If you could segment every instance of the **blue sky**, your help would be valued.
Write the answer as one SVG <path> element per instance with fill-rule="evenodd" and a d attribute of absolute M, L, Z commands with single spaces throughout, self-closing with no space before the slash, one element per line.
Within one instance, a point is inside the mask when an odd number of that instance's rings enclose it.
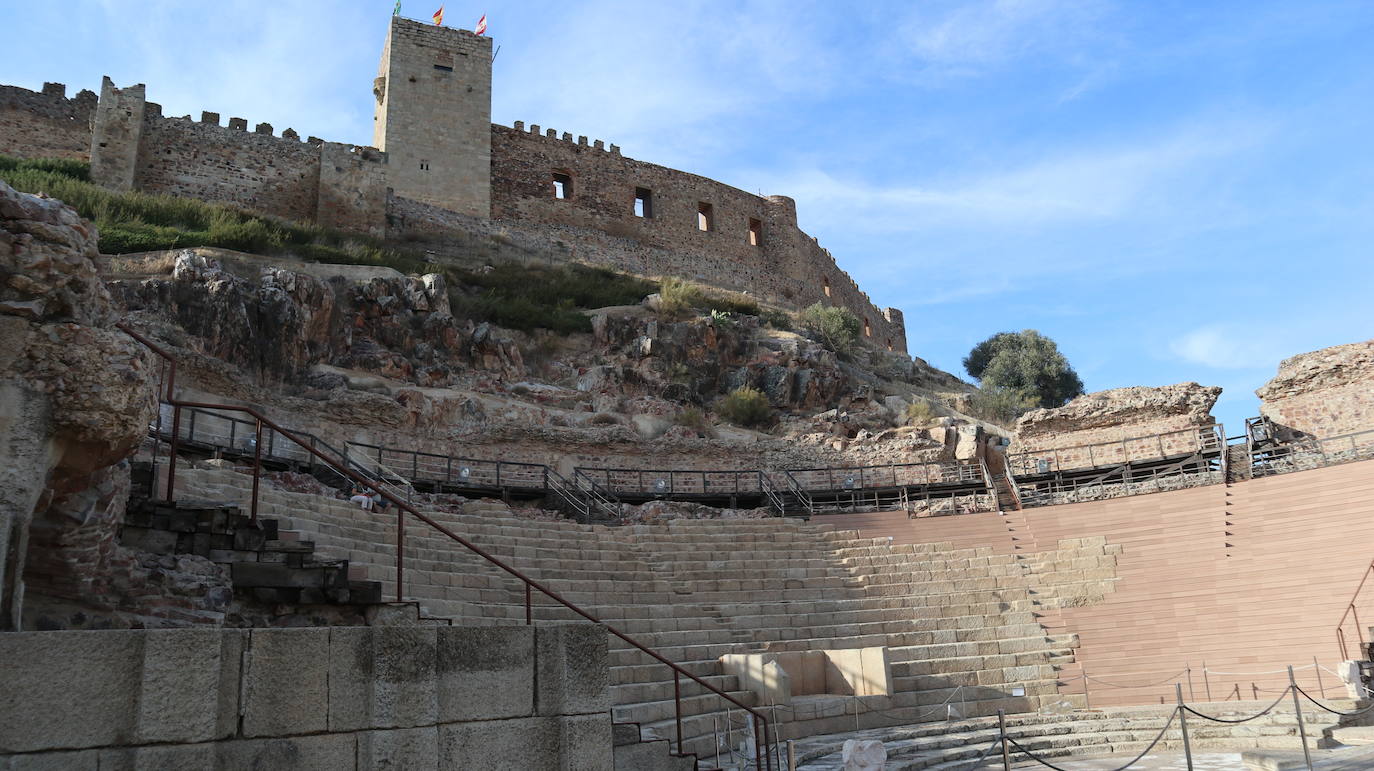
<path fill-rule="evenodd" d="M 828 3 L 782 0 L 715 2 L 449 2 L 447 23 L 468 28 L 485 12 L 497 44 L 492 120 L 507 125 L 518 119 L 619 144 L 629 156 L 703 174 L 751 191 L 796 197 L 802 227 L 820 239 L 878 303 L 905 310 L 911 353 L 953 372 L 974 343 L 997 331 L 1034 328 L 1058 341 L 1090 390 L 1193 380 L 1226 388 L 1216 413 L 1234 434 L 1258 406 L 1253 394 L 1286 355 L 1373 337 L 1374 230 L 1374 4 L 1363 2 L 1113 2 L 1090 0 L 1003 0 Z M 37 89 L 45 79 L 96 90 L 104 73 L 121 85 L 140 81 L 171 115 L 211 110 L 339 141 L 370 142 L 373 79 L 391 0 L 170 2 L 165 0 L 78 2 L 0 0 L 8 48 L 0 59 L 0 82 Z M 404 15 L 426 19 L 439 3 L 404 0 Z"/>

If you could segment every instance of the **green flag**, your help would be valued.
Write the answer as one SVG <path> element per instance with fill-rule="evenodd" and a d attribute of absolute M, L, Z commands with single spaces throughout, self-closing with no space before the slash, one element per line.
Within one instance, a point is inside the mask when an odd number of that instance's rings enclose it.
<path fill-rule="evenodd" d="M 395 6 L 393 12 L 393 16 L 399 16 L 401 11 L 401 0 L 396 0 Z"/>

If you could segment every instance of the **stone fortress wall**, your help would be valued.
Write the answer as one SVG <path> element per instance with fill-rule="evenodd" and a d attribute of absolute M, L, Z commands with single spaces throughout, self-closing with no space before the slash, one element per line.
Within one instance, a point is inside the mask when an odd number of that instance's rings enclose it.
<path fill-rule="evenodd" d="M 66 86 L 58 83 L 45 83 L 40 93 L 12 86 L 0 85 L 0 149 L 9 154 L 37 158 L 58 158 L 89 161 L 92 122 L 98 98 L 94 91 L 82 90 L 73 98 L 66 97 Z"/>
<path fill-rule="evenodd" d="M 864 323 L 865 340 L 878 347 L 906 353 L 905 323 L 899 309 L 876 307 L 827 251 L 798 227 L 794 201 L 782 196 L 761 197 L 699 176 L 623 157 L 617 147 L 517 124 L 512 128 L 490 124 L 491 39 L 393 16 L 374 92 L 377 102 L 375 149 L 309 139 L 303 143 L 291 128 L 275 136 L 271 125 L 233 117 L 222 127 L 218 113 L 203 112 L 199 120 L 163 116 L 160 105 L 147 101 L 143 84 L 119 89 L 106 77 L 99 98 L 87 90 L 69 99 L 62 84 L 45 84 L 42 92 L 0 86 L 0 153 L 22 157 L 61 157 L 91 161 L 93 181 L 114 189 L 161 193 L 217 201 L 295 220 L 377 236 L 427 235 L 438 238 L 469 230 L 474 219 L 524 232 L 525 236 L 571 244 L 574 259 L 654 275 L 679 276 L 754 295 L 767 302 L 798 308 L 818 302 L 850 308 Z M 648 193 L 646 216 L 636 216 L 636 192 Z M 566 198 L 555 197 L 555 174 L 569 181 Z M 707 227 L 698 226 L 704 208 Z"/>

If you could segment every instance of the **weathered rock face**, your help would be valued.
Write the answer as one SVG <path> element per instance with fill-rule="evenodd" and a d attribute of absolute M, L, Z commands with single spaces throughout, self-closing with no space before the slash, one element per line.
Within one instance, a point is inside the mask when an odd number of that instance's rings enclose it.
<path fill-rule="evenodd" d="M 1019 418 L 1011 452 L 1028 452 L 1120 441 L 1126 439 L 1178 432 L 1189 436 L 1187 429 L 1211 425 L 1215 422 L 1209 412 L 1221 393 L 1222 388 L 1189 382 L 1159 387 L 1131 387 L 1108 390 L 1078 397 L 1060 408 L 1034 410 Z"/>
<path fill-rule="evenodd" d="M 634 395 L 651 394 L 675 401 L 705 403 L 744 385 L 763 391 L 773 406 L 784 409 L 806 409 L 832 407 L 856 385 L 841 368 L 833 352 L 816 343 L 800 339 L 783 340 L 757 336 L 758 319 L 744 316 L 727 326 L 706 318 L 674 323 L 630 313 L 596 315 L 592 324 L 597 341 L 606 346 L 611 357 L 622 362 L 590 372 L 579 384 L 581 391 L 617 391 Z"/>
<path fill-rule="evenodd" d="M 473 369 L 516 379 L 526 371 L 518 348 L 511 341 L 497 336 L 489 325 L 456 320 L 450 314 L 447 290 L 441 275 L 378 277 L 359 282 L 339 276 L 325 279 L 276 267 L 261 267 L 255 276 L 245 277 L 190 249 L 177 254 L 170 276 L 111 282 L 117 300 L 131 311 L 144 311 L 173 323 L 190 336 L 189 346 L 204 354 L 230 363 L 268 383 L 304 380 L 312 367 L 321 364 L 360 370 L 425 386 L 443 386 L 457 384 Z"/>
<path fill-rule="evenodd" d="M 1255 392 L 1261 398 L 1261 413 L 1282 427 L 1314 437 L 1330 437 L 1374 429 L 1374 339 L 1320 350 L 1291 357 L 1281 362 L 1276 376 Z"/>
<path fill-rule="evenodd" d="M 90 527 L 100 530 L 95 539 L 116 527 L 123 502 L 85 491 L 127 488 L 127 468 L 115 465 L 130 455 L 142 440 L 154 410 L 153 357 L 129 337 L 113 329 L 114 308 L 96 273 L 96 230 L 60 202 L 20 193 L 0 182 L 0 352 L 0 453 L 7 461 L 0 465 L 0 628 L 16 627 L 21 611 L 23 567 L 30 519 L 41 520 L 50 540 L 62 541 L 75 529 Z"/>

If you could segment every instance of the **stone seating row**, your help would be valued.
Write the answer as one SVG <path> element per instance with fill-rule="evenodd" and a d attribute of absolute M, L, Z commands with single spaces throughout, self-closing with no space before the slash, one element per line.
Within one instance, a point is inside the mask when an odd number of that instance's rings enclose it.
<path fill-rule="evenodd" d="M 979 687 L 984 701 L 1006 700 L 998 686 L 1020 685 L 1032 700 L 1053 698 L 1057 665 L 1071 657 L 1071 641 L 1047 637 L 1037 622 L 1025 572 L 1012 558 L 982 549 L 914 548 L 786 520 L 748 521 L 749 538 L 735 535 L 736 520 L 603 529 L 488 514 L 480 516 L 435 511 L 429 515 L 599 616 L 702 676 L 721 677 L 716 658 L 728 652 L 885 646 L 892 656 L 896 708 L 914 707 L 945 698 L 952 687 Z M 523 586 L 515 579 L 418 523 L 407 530 L 407 595 L 422 602 L 430 615 L 461 616 L 465 623 L 523 623 Z M 390 514 L 364 511 L 344 502 L 273 490 L 262 498 L 271 513 L 316 542 L 323 553 L 333 549 L 394 592 L 394 519 Z M 672 672 L 612 637 L 611 661 L 617 718 L 653 726 L 672 717 Z M 708 719 L 719 721 L 720 701 L 705 694 L 684 705 L 692 720 L 684 724 L 691 743 L 709 735 Z M 183 474 L 186 483 L 240 495 L 248 478 L 226 470 Z M 572 616 L 536 593 L 534 614 L 540 620 Z M 963 681 L 951 684 L 947 675 L 963 675 Z"/>

